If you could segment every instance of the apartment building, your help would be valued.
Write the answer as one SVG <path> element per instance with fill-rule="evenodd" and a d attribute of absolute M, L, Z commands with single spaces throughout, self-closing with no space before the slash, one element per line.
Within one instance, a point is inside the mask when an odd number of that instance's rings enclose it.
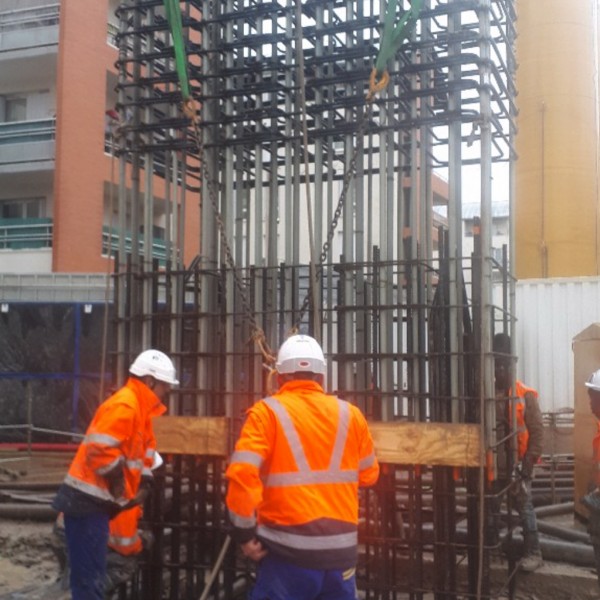
<path fill-rule="evenodd" d="M 110 122 L 117 104 L 116 33 L 118 29 L 117 0 L 98 0 L 91 2 L 76 0 L 3 0 L 0 4 L 0 215 L 0 273 L 95 273 L 110 270 L 112 265 L 107 262 L 117 247 L 117 193 L 119 181 L 118 159 L 112 154 Z M 165 239 L 171 239 L 165 229 L 169 223 L 164 177 L 155 172 L 152 183 L 153 205 L 153 251 L 159 259 L 164 253 Z M 186 197 L 184 264 L 199 252 L 199 203 L 197 198 Z"/>

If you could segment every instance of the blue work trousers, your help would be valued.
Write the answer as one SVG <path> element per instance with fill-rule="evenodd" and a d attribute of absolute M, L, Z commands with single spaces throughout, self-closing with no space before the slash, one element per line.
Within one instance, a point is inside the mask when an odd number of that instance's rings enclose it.
<path fill-rule="evenodd" d="M 70 568 L 70 583 L 72 600 L 104 600 L 104 595 L 106 572 L 107 546 L 109 533 L 109 518 L 107 514 L 98 513 L 77 517 L 64 515 L 65 531 Z"/>
<path fill-rule="evenodd" d="M 342 570 L 326 570 L 310 569 L 295 566 L 269 553 L 259 564 L 256 584 L 249 596 L 249 600 L 356 600 L 356 585 L 354 569 Z"/>
<path fill-rule="evenodd" d="M 526 556 L 539 553 L 540 549 L 539 536 L 537 528 L 537 520 L 532 497 L 532 482 L 530 478 L 519 482 L 519 490 L 516 495 L 515 500 L 516 508 L 518 512 L 524 540 L 523 553 Z"/>

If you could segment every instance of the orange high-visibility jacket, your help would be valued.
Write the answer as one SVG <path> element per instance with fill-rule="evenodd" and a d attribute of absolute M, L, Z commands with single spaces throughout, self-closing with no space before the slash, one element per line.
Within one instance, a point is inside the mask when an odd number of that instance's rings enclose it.
<path fill-rule="evenodd" d="M 378 480 L 379 468 L 366 419 L 357 407 L 324 393 L 319 383 L 305 380 L 295 380 L 284 384 L 278 393 L 255 404 L 249 411 L 226 473 L 229 482 L 226 500 L 231 521 L 241 542 L 257 537 L 273 552 L 300 566 L 322 569 L 346 569 L 356 565 L 358 512 L 358 488 L 372 485 Z"/>
<path fill-rule="evenodd" d="M 139 532 L 139 522 L 143 514 L 143 508 L 141 504 L 121 512 L 111 519 L 109 523 L 109 535 L 108 546 L 121 555 L 127 556 L 140 553 L 143 549 L 142 539 Z M 146 453 L 152 463 L 156 450 L 156 439 L 153 431 L 150 427 L 145 433 L 150 436 L 146 443 L 147 449 Z M 154 477 L 152 472 L 145 464 L 142 474 L 143 477 Z"/>
<path fill-rule="evenodd" d="M 68 486 L 98 499 L 123 505 L 133 498 L 138 490 L 142 475 L 151 475 L 151 467 L 154 454 L 154 446 L 149 446 L 154 438 L 152 427 L 152 418 L 165 412 L 166 408 L 152 390 L 141 381 L 134 378 L 129 378 L 126 385 L 101 404 L 87 430 L 86 435 L 79 447 L 64 482 Z M 104 475 L 119 466 L 123 469 L 125 480 L 125 490 L 122 498 L 114 498 L 109 491 L 108 483 Z"/>
<path fill-rule="evenodd" d="M 108 546 L 120 554 L 126 556 L 140 553 L 143 549 L 141 536 L 139 535 L 138 526 L 143 511 L 141 505 L 137 505 L 121 512 L 112 519 L 109 524 L 109 535 Z"/>
<path fill-rule="evenodd" d="M 528 449 L 529 437 L 529 433 L 526 426 L 525 419 L 525 410 L 526 408 L 525 395 L 530 392 L 537 400 L 538 394 L 536 390 L 526 386 L 519 381 L 516 381 L 516 399 L 513 403 L 513 410 L 515 411 L 517 430 L 518 454 L 519 460 L 523 459 Z"/>

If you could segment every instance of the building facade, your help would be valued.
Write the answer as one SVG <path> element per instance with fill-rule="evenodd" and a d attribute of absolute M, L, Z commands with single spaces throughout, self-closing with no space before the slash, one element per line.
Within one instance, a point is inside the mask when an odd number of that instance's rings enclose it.
<path fill-rule="evenodd" d="M 91 3 L 74 0 L 4 0 L 0 6 L 0 70 L 2 77 L 0 100 L 0 273 L 84 273 L 107 272 L 113 267 L 108 258 L 116 250 L 117 200 L 119 184 L 119 159 L 114 157 L 112 140 L 116 126 L 123 123 L 124 115 L 117 111 L 117 62 L 118 1 L 102 0 Z M 152 185 L 154 208 L 152 230 L 156 257 L 160 259 L 168 233 L 164 230 L 170 221 L 165 215 L 170 209 L 164 197 L 182 197 L 176 193 L 166 194 L 164 178 L 155 170 Z M 189 195 L 186 200 L 184 264 L 197 255 L 199 244 L 199 200 Z M 130 168 L 128 163 L 124 168 L 126 182 Z"/>

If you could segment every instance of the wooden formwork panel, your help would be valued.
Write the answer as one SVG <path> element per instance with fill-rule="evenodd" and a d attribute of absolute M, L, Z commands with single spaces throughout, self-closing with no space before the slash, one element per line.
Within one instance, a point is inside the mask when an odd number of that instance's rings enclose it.
<path fill-rule="evenodd" d="M 229 435 L 228 419 L 224 417 L 196 417 L 174 416 L 165 416 L 154 419 L 153 426 L 159 452 L 167 454 L 183 454 L 227 457 L 230 452 L 228 441 Z"/>
<path fill-rule="evenodd" d="M 381 462 L 411 465 L 415 464 L 466 467 L 476 467 L 481 465 L 482 455 L 480 426 L 471 424 L 388 422 L 371 422 L 370 427 L 374 440 L 377 457 Z M 154 426 L 159 451 L 164 453 L 205 455 L 226 457 L 229 453 L 228 439 L 229 427 L 227 417 L 187 417 L 169 416 L 155 419 Z"/>
<path fill-rule="evenodd" d="M 479 467 L 482 463 L 483 457 L 480 426 L 471 424 L 440 423 L 428 422 L 424 423 L 404 422 L 371 422 L 370 427 L 374 440 L 376 454 L 379 461 L 387 463 L 410 465 L 425 465 L 467 467 Z"/>

